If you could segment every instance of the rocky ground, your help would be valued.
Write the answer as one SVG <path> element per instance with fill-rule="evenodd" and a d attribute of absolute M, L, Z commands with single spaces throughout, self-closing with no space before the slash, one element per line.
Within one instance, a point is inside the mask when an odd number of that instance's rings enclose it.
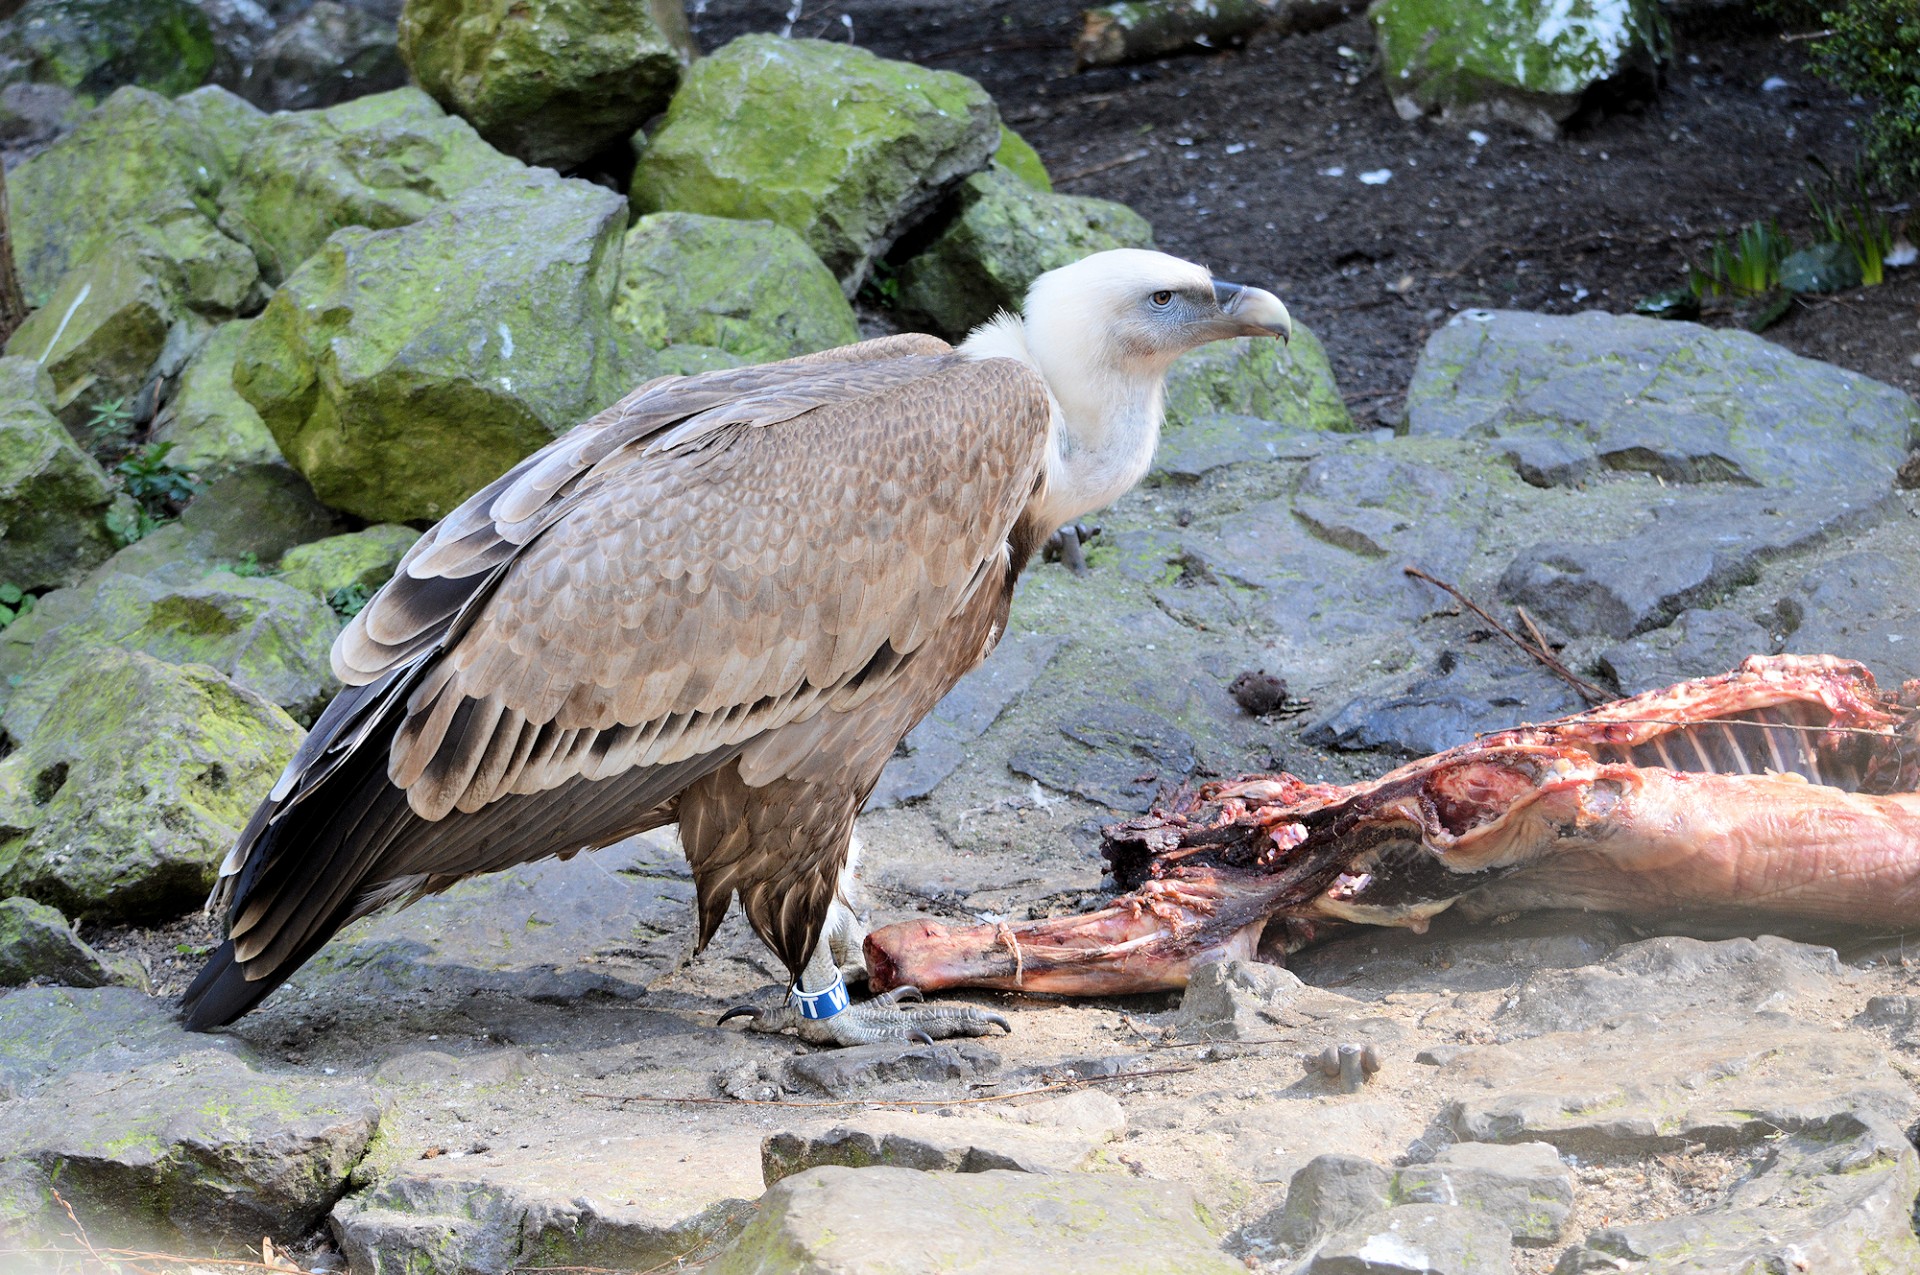
<path fill-rule="evenodd" d="M 778 998 L 784 974 L 736 920 L 690 961 L 692 883 L 671 839 L 655 837 L 483 880 L 351 929 L 229 1033 L 183 1034 L 168 1009 L 214 936 L 190 908 L 223 844 L 326 694 L 324 650 L 355 590 L 375 586 L 450 477 L 432 455 L 340 465 L 313 399 L 330 393 L 376 419 L 397 380 L 437 387 L 520 351 L 530 376 L 484 400 L 502 453 L 577 409 L 595 378 L 763 357 L 838 340 L 863 243 L 766 233 L 725 250 L 797 283 L 704 327 L 661 296 L 701 273 L 687 245 L 741 224 L 625 222 L 608 191 L 530 175 L 416 96 L 262 123 L 209 97 L 107 109 L 173 138 L 220 114 L 211 175 L 168 171 L 196 233 L 82 258 L 71 233 L 19 232 L 65 257 L 29 276 L 63 326 L 0 364 L 0 424 L 81 434 L 129 315 L 154 314 L 131 394 L 197 324 L 148 430 L 193 448 L 209 476 L 180 517 L 117 551 L 103 529 L 127 496 L 75 448 L 62 491 L 93 520 L 48 550 L 38 609 L 0 634 L 0 894 L 1 947 L 0 1060 L 0 1270 L 240 1268 L 224 1262 L 363 1272 L 1259 1269 L 1290 1272 L 1897 1271 L 1919 1269 L 1920 998 L 1899 933 L 1676 933 L 1656 920 L 1541 912 L 1342 937 L 1277 966 L 1212 966 L 1183 994 L 1072 1001 L 983 993 L 1014 1030 L 967 1043 L 825 1051 L 715 1023 L 727 1006 Z M 1822 651 L 1864 660 L 1884 682 L 1920 676 L 1920 498 L 1896 477 L 1918 436 L 1911 279 L 1808 304 L 1768 336 L 1578 310 L 1623 310 L 1711 230 L 1797 203 L 1786 161 L 1760 154 L 1745 192 L 1705 120 L 1838 142 L 1849 107 L 1804 84 L 1784 101 L 1756 83 L 1793 60 L 1754 35 L 1706 33 L 1651 109 L 1593 120 L 1556 145 L 1399 123 L 1366 75 L 1358 24 L 1217 56 L 1061 80 L 1063 8 L 866 4 L 810 12 L 808 22 L 981 78 L 1068 190 L 1129 202 L 1163 245 L 1282 285 L 1307 333 L 1285 352 L 1219 346 L 1176 369 L 1167 434 L 1148 484 L 1099 518 L 1085 576 L 1037 563 L 1000 649 L 907 740 L 862 822 L 867 919 L 1018 917 L 1079 908 L 1102 897 L 1099 827 L 1181 782 L 1260 768 L 1353 779 L 1489 729 L 1576 709 L 1573 692 L 1402 568 L 1417 565 L 1509 616 L 1521 604 L 1577 671 L 1625 693 L 1728 668 L 1753 651 Z M 1299 149 L 1234 198 L 1295 208 L 1291 238 L 1203 198 L 1235 161 Z M 441 287 L 442 244 L 498 241 L 543 235 L 496 283 Z M 701 44 L 783 24 L 783 8 L 689 5 Z M 1341 1045 L 1372 1046 L 1381 1069 L 1353 1091 L 1304 1062 Z M 1284 711 L 1250 717 L 1226 689 L 1250 668 L 1287 679 Z M 1707 192 L 1678 188 L 1667 212 L 1634 197 L 1674 167 L 1674 132 Z M 30 194 L 91 160 L 56 143 L 13 183 Z M 1582 246 L 1637 214 L 1658 251 Z M 1134 233 L 1106 206 L 1077 209 L 1074 235 Z M 337 334 L 385 359 L 316 373 Z M 1384 186 L 1318 175 L 1388 154 Z M 389 228 L 326 236 L 335 205 Z M 1071 179 L 1138 138 L 1150 156 Z M 366 154 L 405 156 L 408 182 L 390 184 Z M 966 198 L 1014 204 L 996 169 Z M 1528 198 L 1472 195 L 1468 169 Z M 1267 83 L 1289 110 L 1236 107 Z M 1574 184 L 1603 148 L 1613 181 Z M 928 309 L 978 300 L 924 290 Z"/>

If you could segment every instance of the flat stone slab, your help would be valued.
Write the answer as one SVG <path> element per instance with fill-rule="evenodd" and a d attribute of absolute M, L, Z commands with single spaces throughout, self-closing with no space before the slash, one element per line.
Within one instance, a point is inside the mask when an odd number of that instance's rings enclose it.
<path fill-rule="evenodd" d="M 914 1094 L 949 1090 L 968 1080 L 994 1075 L 1000 1069 L 1000 1054 L 969 1039 L 903 1048 L 895 1044 L 876 1044 L 806 1053 L 790 1058 L 782 1072 L 787 1091 L 834 1098 L 910 1096 Z"/>
<path fill-rule="evenodd" d="M 820 1167 L 784 1179 L 762 1198 L 758 1217 L 709 1270 L 715 1275 L 776 1271 L 813 1275 L 878 1275 L 907 1271 L 977 1272 L 981 1275 L 1057 1275 L 1064 1271 L 1120 1271 L 1174 1275 L 1224 1275 L 1245 1270 L 1217 1249 L 1209 1218 L 1186 1188 L 1177 1184 L 1077 1174 L 1042 1176 L 1001 1170 L 970 1174 L 933 1174 L 908 1169 Z"/>
<path fill-rule="evenodd" d="M 1826 363 L 1806 359 L 1744 331 L 1594 312 L 1568 316 L 1478 310 L 1462 312 L 1430 337 L 1408 389 L 1408 429 L 1413 435 L 1508 440 L 1552 440 L 1566 452 L 1558 468 L 1534 462 L 1548 481 L 1576 482 L 1585 475 L 1567 461 L 1586 455 L 1606 469 L 1653 473 L 1671 483 L 1720 482 L 1774 488 L 1850 489 L 1884 494 L 1920 427 L 1920 406 L 1898 389 Z"/>
<path fill-rule="evenodd" d="M 1058 1174 L 1083 1168 L 1095 1151 L 1125 1130 L 1126 1118 L 1118 1102 L 1105 1093 L 1086 1091 L 997 1112 L 952 1107 L 940 1113 L 874 1111 L 821 1130 L 784 1131 L 768 1136 L 761 1148 L 762 1173 L 768 1186 L 799 1172 L 826 1164 L 855 1168 L 882 1165 L 922 1170 L 973 1173 L 995 1170 Z"/>
<path fill-rule="evenodd" d="M 1410 1165 L 1396 1172 L 1393 1198 L 1406 1202 L 1457 1205 L 1485 1214 L 1502 1225 L 1516 1244 L 1547 1245 L 1560 1239 L 1574 1204 L 1574 1177 L 1553 1147 L 1544 1143 L 1491 1144 L 1483 1143 L 1455 1143 L 1426 1164 Z"/>
<path fill-rule="evenodd" d="M 1397 1206 L 1352 1225 L 1329 1238 L 1306 1266 L 1302 1275 L 1500 1275 L 1511 1270 L 1510 1241 L 1505 1228 L 1489 1216 L 1468 1208 L 1414 1202 Z"/>

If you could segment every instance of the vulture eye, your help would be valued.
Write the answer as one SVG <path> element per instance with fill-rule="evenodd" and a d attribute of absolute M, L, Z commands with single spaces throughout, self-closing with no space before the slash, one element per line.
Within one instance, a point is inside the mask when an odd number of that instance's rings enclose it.
<path fill-rule="evenodd" d="M 1168 290 L 1160 290 L 1151 294 L 1150 301 L 1155 308 L 1164 308 L 1170 304 L 1174 294 Z"/>

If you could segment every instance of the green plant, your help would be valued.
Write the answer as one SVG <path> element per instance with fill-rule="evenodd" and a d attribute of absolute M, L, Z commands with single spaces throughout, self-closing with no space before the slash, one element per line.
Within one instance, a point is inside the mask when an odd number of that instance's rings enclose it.
<path fill-rule="evenodd" d="M 1809 69 L 1847 92 L 1873 98 L 1876 107 L 1862 129 L 1861 160 L 1867 177 L 1896 199 L 1920 194 L 1920 7 L 1911 0 L 1768 0 L 1767 9 L 1776 20 L 1795 28 L 1814 28 Z"/>
<path fill-rule="evenodd" d="M 115 503 L 104 516 L 103 522 L 116 547 L 123 548 L 144 538 L 160 525 L 160 521 L 137 503 L 129 500 Z"/>
<path fill-rule="evenodd" d="M 351 619 L 361 611 L 370 599 L 370 592 L 364 584 L 355 583 L 330 591 L 326 599 L 330 607 L 343 619 Z"/>
<path fill-rule="evenodd" d="M 198 485 L 189 471 L 170 463 L 167 459 L 174 445 L 170 443 L 158 443 L 136 450 L 115 466 L 114 470 L 128 494 L 157 518 L 174 517 L 197 491 Z"/>
<path fill-rule="evenodd" d="M 1843 182 L 1827 170 L 1825 198 L 1819 191 L 1809 189 L 1809 200 L 1814 218 L 1828 241 L 1844 246 L 1859 266 L 1863 285 L 1876 286 L 1884 281 L 1884 260 L 1893 248 L 1893 226 L 1874 205 L 1862 173 L 1855 168 L 1851 183 Z"/>
<path fill-rule="evenodd" d="M 33 610 L 36 600 L 34 596 L 14 584 L 0 582 L 0 629 L 4 629 L 18 619 L 28 614 Z"/>
<path fill-rule="evenodd" d="M 273 571 L 259 562 L 257 554 L 250 551 L 241 555 L 238 561 L 222 565 L 219 569 L 242 578 L 258 578 L 271 576 Z"/>
<path fill-rule="evenodd" d="M 134 427 L 132 412 L 124 398 L 116 398 L 96 404 L 92 409 L 86 425 L 89 440 L 96 450 L 122 451 L 130 444 Z"/>
<path fill-rule="evenodd" d="M 1689 270 L 1689 284 L 1696 296 L 1727 294 L 1738 296 L 1758 296 L 1770 291 L 1778 282 L 1780 265 L 1790 251 L 1790 243 L 1771 222 L 1756 221 L 1739 230 L 1731 238 L 1716 236 L 1705 265 Z"/>

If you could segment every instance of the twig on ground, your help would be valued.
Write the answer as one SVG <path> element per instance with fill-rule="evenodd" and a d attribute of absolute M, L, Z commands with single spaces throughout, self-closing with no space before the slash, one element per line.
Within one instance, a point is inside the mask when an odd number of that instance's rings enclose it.
<path fill-rule="evenodd" d="M 1069 171 L 1065 174 L 1055 175 L 1052 180 L 1056 186 L 1118 168 L 1146 158 L 1153 152 L 1148 148 L 1141 148 L 1115 159 Z"/>
<path fill-rule="evenodd" d="M 1403 569 L 1406 575 L 1429 583 L 1449 594 L 1472 611 L 1512 644 L 1565 681 L 1591 705 L 1607 702 L 1615 698 L 1571 671 L 1543 641 L 1535 642 L 1521 637 L 1502 624 L 1453 585 L 1443 581 L 1415 567 L 1409 566 Z M 1528 628 L 1533 628 L 1531 620 L 1527 619 Z"/>
<path fill-rule="evenodd" d="M 723 1098 L 700 1096 L 646 1095 L 623 1095 L 584 1091 L 582 1096 L 623 1102 L 740 1106 L 762 1106 L 810 1109 L 857 1107 L 940 1107 L 991 1103 L 1102 1084 L 1180 1074 L 1197 1070 L 1198 1066 L 1180 1066 L 1101 1076 L 1083 1077 L 1008 1093 L 958 1098 L 907 1099 L 857 1099 L 810 1101 Z"/>

